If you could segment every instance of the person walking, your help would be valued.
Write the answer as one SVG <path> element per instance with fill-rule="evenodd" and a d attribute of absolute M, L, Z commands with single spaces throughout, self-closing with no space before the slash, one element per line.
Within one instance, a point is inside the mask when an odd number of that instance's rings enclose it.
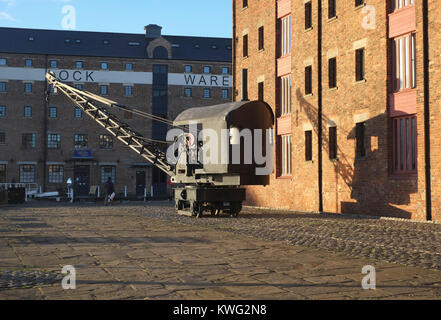
<path fill-rule="evenodd" d="M 110 202 L 110 205 L 112 205 L 113 200 L 115 196 L 115 192 L 114 185 L 110 176 L 104 186 L 105 192 L 105 205 L 108 206 Z M 110 201 L 109 200 L 110 198 Z"/>

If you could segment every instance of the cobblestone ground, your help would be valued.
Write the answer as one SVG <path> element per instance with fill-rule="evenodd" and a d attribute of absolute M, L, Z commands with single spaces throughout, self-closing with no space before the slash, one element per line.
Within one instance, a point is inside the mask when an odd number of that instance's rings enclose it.
<path fill-rule="evenodd" d="M 0 207 L 0 299 L 321 299 L 441 299 L 440 242 L 441 225 L 342 217 L 329 215 L 291 214 L 258 210 L 246 208 L 239 218 L 222 217 L 197 219 L 177 216 L 168 204 L 121 204 L 108 208 L 93 204 L 65 205 L 40 203 L 16 207 Z M 62 290 L 61 285 L 61 268 L 70 264 L 76 267 L 77 286 L 76 290 Z M 377 290 L 362 290 L 362 269 L 366 265 L 374 265 L 377 272 Z"/>
<path fill-rule="evenodd" d="M 375 218 L 353 217 L 348 215 L 342 216 L 330 214 L 295 214 L 249 208 L 245 208 L 238 219 L 232 219 L 225 215 L 219 218 L 195 219 L 174 215 L 170 215 L 170 209 L 166 206 L 152 210 L 144 211 L 144 215 L 153 218 L 157 218 L 167 221 L 175 221 L 188 225 L 194 225 L 207 227 L 255 237 L 269 241 L 285 241 L 290 244 L 329 250 L 336 252 L 340 252 L 357 257 L 371 258 L 388 262 L 411 266 L 418 266 L 437 270 L 441 270 L 441 224 L 417 223 L 407 221 L 385 220 Z"/>

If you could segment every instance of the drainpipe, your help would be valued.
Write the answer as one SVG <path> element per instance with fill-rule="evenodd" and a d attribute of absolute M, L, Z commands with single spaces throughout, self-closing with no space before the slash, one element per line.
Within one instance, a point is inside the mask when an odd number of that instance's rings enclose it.
<path fill-rule="evenodd" d="M 47 93 L 49 89 L 48 84 L 45 78 L 44 79 L 45 83 L 44 100 L 45 101 L 44 106 L 44 110 L 43 115 L 44 113 L 43 128 L 43 191 L 46 192 L 47 188 L 47 164 L 46 166 L 48 153 L 47 143 L 48 121 L 48 115 L 47 115 L 49 99 L 49 95 L 47 95 Z M 48 69 L 48 55 L 46 55 L 45 58 L 45 74 L 47 73 Z"/>
<path fill-rule="evenodd" d="M 318 0 L 318 8 L 317 6 L 318 14 L 318 51 L 317 49 L 318 61 L 317 65 L 318 73 L 318 115 L 317 119 L 318 131 L 318 178 L 319 208 L 319 212 L 322 213 L 323 211 L 323 158 L 322 148 L 323 144 L 322 112 L 323 108 L 322 93 L 322 0 Z"/>
<path fill-rule="evenodd" d="M 232 1 L 233 19 L 232 41 L 232 75 L 233 79 L 232 96 L 232 102 L 236 101 L 236 82 L 237 84 L 236 77 L 236 1 Z"/>
<path fill-rule="evenodd" d="M 423 22 L 423 37 L 424 59 L 423 67 L 424 65 L 424 129 L 425 159 L 425 170 L 426 192 L 426 219 L 431 222 L 432 219 L 432 207 L 431 184 L 431 175 L 430 132 L 430 89 L 429 60 L 429 29 L 428 16 L 429 12 L 428 7 L 428 0 L 422 0 Z"/>

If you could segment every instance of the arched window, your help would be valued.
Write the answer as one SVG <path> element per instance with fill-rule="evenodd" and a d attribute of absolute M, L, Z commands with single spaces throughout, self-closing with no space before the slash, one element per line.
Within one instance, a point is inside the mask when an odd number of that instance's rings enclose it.
<path fill-rule="evenodd" d="M 159 46 L 154 49 L 153 56 L 154 59 L 168 59 L 168 52 L 166 48 L 162 46 Z"/>

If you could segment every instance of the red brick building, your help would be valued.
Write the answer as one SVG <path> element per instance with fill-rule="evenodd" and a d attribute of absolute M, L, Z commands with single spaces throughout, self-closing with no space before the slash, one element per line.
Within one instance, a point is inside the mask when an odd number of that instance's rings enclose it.
<path fill-rule="evenodd" d="M 437 37 L 441 28 L 441 9 L 434 0 L 278 0 L 233 0 L 233 51 L 234 99 L 263 99 L 272 106 L 277 116 L 276 129 L 276 167 L 269 186 L 248 188 L 248 205 L 313 212 L 351 213 L 406 218 L 420 220 L 441 220 L 441 170 L 440 121 L 441 44 Z"/>

